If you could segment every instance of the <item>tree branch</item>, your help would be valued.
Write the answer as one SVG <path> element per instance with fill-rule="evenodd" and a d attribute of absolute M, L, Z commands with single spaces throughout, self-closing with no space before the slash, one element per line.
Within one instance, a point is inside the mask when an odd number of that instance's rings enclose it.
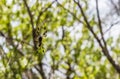
<path fill-rule="evenodd" d="M 96 34 L 94 32 L 92 28 L 87 20 L 87 19 L 81 6 L 79 2 L 81 1 L 77 2 L 75 0 L 73 1 L 77 4 L 80 9 L 81 13 L 83 16 L 85 23 L 86 21 L 87 27 L 91 32 L 97 41 L 100 46 L 102 50 L 102 51 L 109 61 L 111 63 L 118 73 L 120 73 L 120 66 L 117 64 L 115 62 L 109 54 L 109 51 L 108 51 L 106 43 L 104 39 L 103 40 L 105 47 L 103 46 L 100 40 Z M 99 18 L 99 26 L 101 26 L 100 17 Z M 98 16 L 99 16 L 99 15 L 98 14 Z"/>
<path fill-rule="evenodd" d="M 106 56 L 109 61 L 118 72 L 119 74 L 120 72 L 120 66 L 117 64 L 115 62 L 111 56 L 110 56 L 107 46 L 106 42 L 103 36 L 102 25 L 101 26 L 101 21 L 99 13 L 98 4 L 98 0 L 96 0 L 96 7 L 98 20 L 100 32 L 101 34 L 104 45 L 104 47 L 103 52 L 105 56 Z"/>
<path fill-rule="evenodd" d="M 27 0 L 23 0 L 25 5 L 27 9 L 28 15 L 29 13 L 30 20 L 32 27 L 32 33 L 34 46 L 34 47 L 35 52 L 38 48 L 37 49 L 36 38 L 36 29 L 34 27 L 33 17 L 29 7 L 26 1 Z M 40 67 L 41 71 L 42 72 L 39 72 L 41 75 L 43 79 L 46 79 L 44 73 L 42 66 L 42 63 Z M 43 15 L 43 12 L 40 12 L 38 17 L 37 22 L 39 22 L 39 18 L 42 13 Z M 44 11 L 46 11 L 48 9 L 46 8 Z M 41 61 L 40 62 L 41 64 Z"/>
<path fill-rule="evenodd" d="M 32 12 L 31 12 L 29 7 L 26 1 L 27 0 L 23 0 L 24 3 L 27 9 L 28 15 L 29 13 L 30 20 L 32 27 L 32 29 L 34 29 L 34 25 Z"/>
<path fill-rule="evenodd" d="M 82 15 L 83 15 L 84 21 L 86 22 L 86 26 L 90 31 L 98 42 L 101 47 L 103 47 L 100 40 L 93 30 L 88 21 L 86 15 L 85 15 L 83 10 L 82 7 L 79 2 L 81 1 L 76 2 L 75 0 L 74 1 L 78 6 L 80 10 Z"/>
<path fill-rule="evenodd" d="M 27 9 L 28 15 L 29 13 L 30 21 L 30 22 L 32 26 L 32 34 L 34 46 L 34 50 L 38 49 L 37 48 L 35 39 L 36 35 L 35 31 L 36 31 L 34 28 L 33 16 L 27 3 L 26 0 L 23 0 L 24 3 Z"/>

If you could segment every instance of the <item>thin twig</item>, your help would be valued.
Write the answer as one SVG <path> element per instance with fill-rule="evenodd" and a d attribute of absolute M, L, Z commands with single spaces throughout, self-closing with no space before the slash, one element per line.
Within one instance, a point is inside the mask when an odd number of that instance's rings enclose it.
<path fill-rule="evenodd" d="M 48 8 L 50 8 L 55 1 L 55 0 L 49 5 L 47 5 L 49 6 L 42 11 L 40 11 L 36 21 L 36 26 L 38 26 L 40 18 L 40 17 L 44 12 L 48 10 Z"/>
<path fill-rule="evenodd" d="M 119 23 L 120 23 L 120 21 L 118 21 L 112 24 L 111 25 L 104 33 L 104 35 L 115 25 Z"/>
<path fill-rule="evenodd" d="M 114 8 L 117 14 L 120 15 L 119 8 L 120 7 L 116 7 L 118 6 L 113 2 L 115 1 L 111 0 L 110 1 Z M 120 5 L 119 2 L 120 2 L 119 0 L 118 5 Z"/>
<path fill-rule="evenodd" d="M 72 12 L 68 9 L 66 8 L 56 0 L 59 5 L 65 10 L 68 12 L 81 23 L 84 24 L 84 22 L 83 22 Z"/>
<path fill-rule="evenodd" d="M 5 34 L 4 33 L 0 31 L 0 36 L 4 37 L 6 39 L 10 40 L 14 40 L 18 42 L 20 42 L 33 47 L 33 45 L 29 44 L 30 43 L 23 41 L 25 40 L 15 39 L 17 38 L 10 39 L 9 37 L 5 36 Z"/>

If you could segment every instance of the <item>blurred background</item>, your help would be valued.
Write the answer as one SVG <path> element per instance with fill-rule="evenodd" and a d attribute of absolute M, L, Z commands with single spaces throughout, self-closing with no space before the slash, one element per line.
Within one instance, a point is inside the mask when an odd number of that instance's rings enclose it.
<path fill-rule="evenodd" d="M 120 0 L 0 0 L 0 79 L 120 79 L 120 21 Z"/>

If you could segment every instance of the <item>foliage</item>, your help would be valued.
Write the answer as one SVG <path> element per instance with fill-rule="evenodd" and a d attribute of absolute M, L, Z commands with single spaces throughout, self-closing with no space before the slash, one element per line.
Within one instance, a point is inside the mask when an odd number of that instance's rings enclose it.
<path fill-rule="evenodd" d="M 84 17 L 79 9 L 78 5 L 73 1 L 75 0 L 64 0 L 58 1 L 56 0 L 52 2 L 53 1 L 35 0 L 1 0 L 0 3 L 0 78 L 3 79 L 50 79 L 48 78 L 55 79 L 110 79 L 119 79 L 120 75 L 119 74 L 112 65 L 104 54 L 101 47 L 99 45 L 94 36 L 86 26 L 87 26 L 86 22 L 84 21 Z M 89 12 L 89 0 L 80 0 L 80 3 L 84 5 L 82 6 L 84 13 L 85 13 L 89 23 L 93 29 L 96 35 L 100 36 L 100 28 L 98 28 L 99 24 L 100 23 L 96 21 L 96 14 L 91 16 L 86 12 Z M 119 64 L 120 64 L 119 54 L 120 50 L 120 38 L 118 38 L 114 42 L 113 37 L 110 37 L 106 38 L 107 47 L 108 47 L 113 59 Z M 32 15 L 31 17 L 29 13 L 28 9 L 29 8 Z M 26 6 L 24 1 L 28 4 L 28 7 Z M 41 36 L 41 41 L 40 39 Z M 98 37 L 101 38 L 103 37 Z"/>

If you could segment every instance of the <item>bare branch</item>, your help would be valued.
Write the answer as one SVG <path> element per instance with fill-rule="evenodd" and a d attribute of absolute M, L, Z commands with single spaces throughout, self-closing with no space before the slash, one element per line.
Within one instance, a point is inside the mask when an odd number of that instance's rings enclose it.
<path fill-rule="evenodd" d="M 101 20 L 98 7 L 98 0 L 96 0 L 96 8 L 98 21 L 99 28 L 102 39 L 103 42 L 106 50 L 109 51 L 107 49 L 107 45 L 103 35 L 102 24 L 101 25 Z M 105 51 L 104 53 L 106 53 Z"/>
<path fill-rule="evenodd" d="M 100 16 L 98 6 L 98 0 L 96 0 L 96 8 L 98 21 L 99 28 L 102 36 L 103 36 L 102 28 Z"/>

